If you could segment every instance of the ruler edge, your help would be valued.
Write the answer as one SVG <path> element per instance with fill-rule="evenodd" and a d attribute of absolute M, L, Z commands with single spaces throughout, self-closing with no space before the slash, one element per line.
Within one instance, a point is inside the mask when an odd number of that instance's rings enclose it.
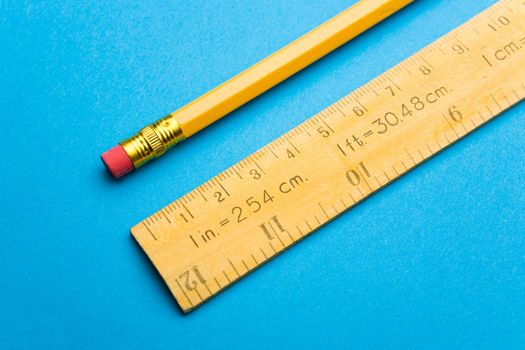
<path fill-rule="evenodd" d="M 154 262 L 152 258 L 133 231 L 139 226 L 165 208 L 178 201 L 208 182 L 231 169 L 237 164 L 253 156 L 278 140 L 283 138 L 308 121 L 320 115 L 334 105 L 360 90 L 379 78 L 388 74 L 413 57 L 419 55 L 425 56 L 425 52 L 433 49 L 434 45 L 459 29 L 470 25 L 482 15 L 496 10 L 497 6 L 508 9 L 507 3 L 512 1 L 506 0 L 499 0 L 492 4 L 416 51 L 374 77 L 370 79 L 320 111 L 305 119 L 287 131 L 281 134 L 264 145 L 218 173 L 178 198 L 165 205 L 133 226 L 129 230 L 131 235 L 138 244 L 162 279 L 175 300 L 177 305 L 184 314 L 190 313 L 226 290 L 268 263 L 325 226 L 349 211 L 393 183 L 403 178 L 412 171 L 440 154 L 475 132 L 481 129 L 494 120 L 504 115 L 508 110 L 517 106 L 524 102 L 525 96 L 496 112 L 469 131 L 465 133 L 417 163 L 409 167 L 402 173 L 369 193 L 350 206 L 283 248 L 268 258 L 229 282 L 209 296 L 204 298 L 196 303 L 189 301 L 190 307 L 184 308 L 179 301 L 175 292 Z M 521 82 L 520 86 L 525 90 L 525 82 Z"/>
<path fill-rule="evenodd" d="M 484 121 L 474 128 L 422 160 L 408 168 L 400 175 L 386 182 L 382 185 L 357 201 L 352 205 L 326 221 L 303 236 L 294 241 L 267 259 L 259 263 L 251 269 L 234 279 L 229 284 L 225 285 L 208 297 L 185 309 L 179 301 L 175 292 L 167 281 L 167 277 L 164 277 L 138 239 L 130 229 L 131 235 L 139 245 L 158 274 L 162 279 L 165 285 L 172 295 L 175 300 L 177 305 L 184 314 L 188 314 L 203 304 L 208 302 L 224 292 L 237 283 L 269 263 L 291 248 L 300 243 L 322 228 L 359 205 L 392 184 L 403 178 L 417 168 L 426 163 L 466 138 L 468 136 L 480 130 L 489 123 L 502 116 L 510 109 L 524 102 L 525 96 L 518 101 L 496 113 L 491 118 Z"/>
<path fill-rule="evenodd" d="M 165 208 L 185 198 L 186 196 L 212 180 L 231 169 L 237 164 L 249 158 L 263 150 L 276 141 L 281 139 L 308 121 L 320 115 L 333 105 L 341 102 L 347 97 L 363 88 L 384 75 L 398 68 L 406 61 L 415 56 L 423 53 L 427 50 L 431 50 L 435 44 L 460 28 L 474 21 L 479 16 L 488 11 L 493 11 L 496 6 L 505 6 L 505 3 L 513 0 L 498 0 L 496 2 L 482 10 L 449 31 L 419 49 L 384 71 L 370 79 L 345 95 L 313 115 L 305 119 L 298 124 L 276 137 L 238 161 L 218 172 L 217 174 L 206 180 L 177 198 L 160 207 L 151 214 L 139 221 L 130 228 L 131 235 L 134 228 L 139 226 L 145 221 L 152 217 Z M 481 123 L 479 127 L 483 126 L 486 123 Z M 504 110 L 498 113 L 503 113 Z"/>

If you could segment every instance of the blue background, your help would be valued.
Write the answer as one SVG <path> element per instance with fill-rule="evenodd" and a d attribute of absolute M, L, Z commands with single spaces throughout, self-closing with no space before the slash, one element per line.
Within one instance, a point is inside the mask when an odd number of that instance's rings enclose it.
<path fill-rule="evenodd" d="M 98 155 L 144 125 L 188 102 L 348 7 L 353 1 L 141 1 L 59 1 L 55 2 L 0 0 L 0 115 L 3 126 L 0 165 L 0 348 L 261 348 L 265 347 L 446 348 L 523 348 L 525 341 L 525 143 L 524 104 L 519 105 L 353 209 L 189 315 L 183 314 L 127 230 L 133 225 L 462 23 L 495 1 L 419 1 L 191 139 L 157 161 L 117 183 L 108 178 Z"/>

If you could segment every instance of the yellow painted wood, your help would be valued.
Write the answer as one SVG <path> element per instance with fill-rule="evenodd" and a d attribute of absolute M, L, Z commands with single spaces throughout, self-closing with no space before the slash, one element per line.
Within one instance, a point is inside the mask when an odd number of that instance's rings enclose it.
<path fill-rule="evenodd" d="M 131 229 L 133 235 L 161 274 L 183 311 L 189 311 L 371 194 L 523 99 L 525 95 L 525 3 L 520 0 L 507 0 L 498 3 L 447 35 L 342 99 L 253 154 L 151 216 Z"/>
<path fill-rule="evenodd" d="M 121 143 L 135 169 L 163 154 L 169 149 L 259 95 L 296 73 L 412 2 L 414 0 L 361 0 L 349 8 L 278 51 L 178 110 L 143 128 L 136 134 Z"/>
<path fill-rule="evenodd" d="M 412 2 L 414 0 L 361 0 L 354 5 L 268 57 L 187 105 L 169 115 L 175 119 L 180 126 L 185 137 L 189 137 L 254 98 L 337 48 Z"/>

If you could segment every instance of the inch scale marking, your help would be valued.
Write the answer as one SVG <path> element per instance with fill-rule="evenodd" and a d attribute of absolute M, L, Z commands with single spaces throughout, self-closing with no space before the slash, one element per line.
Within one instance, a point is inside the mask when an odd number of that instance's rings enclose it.
<path fill-rule="evenodd" d="M 461 26 L 259 150 L 130 229 L 133 235 L 160 273 L 183 311 L 189 311 L 368 196 L 525 98 L 525 2 L 521 0 L 503 0 Z"/>

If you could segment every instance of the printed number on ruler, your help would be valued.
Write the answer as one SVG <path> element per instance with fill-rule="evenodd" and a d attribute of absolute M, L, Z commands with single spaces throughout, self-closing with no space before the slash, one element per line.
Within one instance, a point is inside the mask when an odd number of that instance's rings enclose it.
<path fill-rule="evenodd" d="M 509 0 L 500 2 L 424 49 L 347 96 L 271 143 L 132 228 L 131 232 L 158 270 L 183 310 L 191 310 L 238 279 L 374 192 L 524 98 L 525 92 L 525 2 Z"/>

